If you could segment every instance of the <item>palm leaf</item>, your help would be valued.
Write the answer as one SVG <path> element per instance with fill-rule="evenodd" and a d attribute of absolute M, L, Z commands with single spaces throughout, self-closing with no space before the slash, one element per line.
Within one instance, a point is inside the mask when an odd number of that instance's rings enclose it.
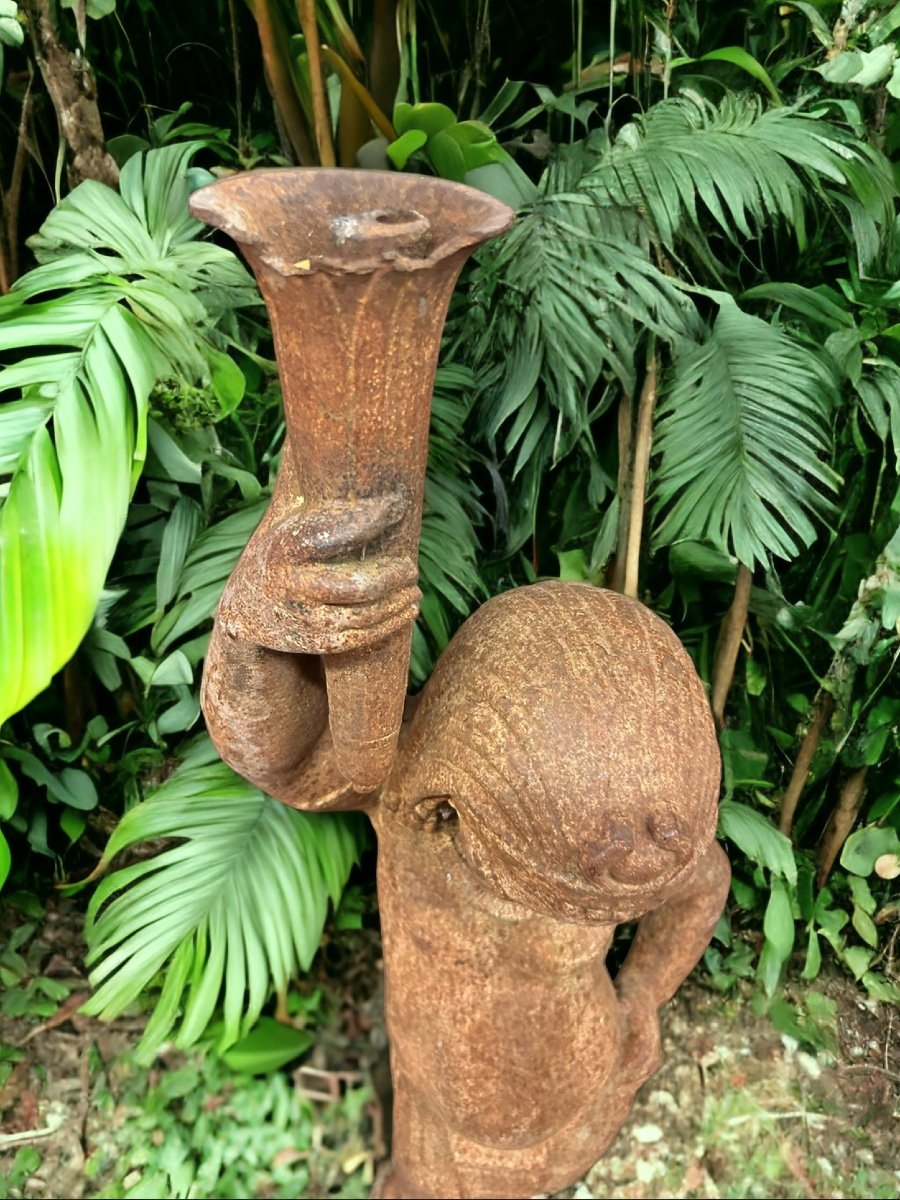
<path fill-rule="evenodd" d="M 171 146 L 132 158 L 121 173 L 121 195 L 94 181 L 85 181 L 59 204 L 30 243 L 41 265 L 20 279 L 0 305 L 0 353 L 31 353 L 0 370 L 0 391 L 22 395 L 0 406 L 0 468 L 7 477 L 0 516 L 0 723 L 35 696 L 70 657 L 89 628 L 122 528 L 146 452 L 148 394 L 160 377 L 215 383 L 224 356 L 206 338 L 214 319 L 201 297 L 231 291 L 233 304 L 257 298 L 248 276 L 230 251 L 189 243 L 203 227 L 186 217 L 189 161 L 194 145 Z"/>
<path fill-rule="evenodd" d="M 295 974 L 308 968 L 319 945 L 329 899 L 336 905 L 362 844 L 361 826 L 343 817 L 297 812 L 266 796 L 220 762 L 206 737 L 194 744 L 175 773 L 144 802 L 127 813 L 111 837 L 95 876 L 104 872 L 118 853 L 152 839 L 178 839 L 158 854 L 113 872 L 99 883 L 87 912 L 88 965 L 94 993 L 82 1011 L 110 1020 L 119 1014 L 166 969 L 161 995 L 141 1043 L 142 1054 L 151 1056 L 180 1020 L 176 1044 L 187 1047 L 201 1036 L 221 1001 L 224 1020 L 219 1048 L 234 1044 L 256 1021 L 273 987 L 282 994 Z"/>
<path fill-rule="evenodd" d="M 835 382 L 821 356 L 792 339 L 782 330 L 741 311 L 730 297 L 719 294 L 719 315 L 703 344 L 685 343 L 678 352 L 663 391 L 654 446 L 661 459 L 653 478 L 653 494 L 657 512 L 656 545 L 669 545 L 680 540 L 705 540 L 749 566 L 777 557 L 792 558 L 816 536 L 811 517 L 830 511 L 829 495 L 839 480 L 824 460 L 830 448 L 829 417 L 836 398 Z"/>
<path fill-rule="evenodd" d="M 690 91 L 657 104 L 621 131 L 608 153 L 586 175 L 579 186 L 601 204 L 629 208 L 643 215 L 654 240 L 675 254 L 688 236 L 704 243 L 709 252 L 706 231 L 710 222 L 732 243 L 760 235 L 771 223 L 782 223 L 804 245 L 806 211 L 817 202 L 827 211 L 840 205 L 848 214 L 864 269 L 878 251 L 879 232 L 892 226 L 894 190 L 887 161 L 882 154 L 837 126 L 804 113 L 798 106 L 766 109 L 752 96 L 727 94 L 717 106 Z"/>

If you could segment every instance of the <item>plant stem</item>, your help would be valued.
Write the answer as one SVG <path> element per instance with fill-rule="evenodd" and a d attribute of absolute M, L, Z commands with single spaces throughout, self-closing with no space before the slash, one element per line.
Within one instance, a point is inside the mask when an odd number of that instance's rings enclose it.
<path fill-rule="evenodd" d="M 301 166 L 315 165 L 315 158 L 306 120 L 296 92 L 284 49 L 287 44 L 286 32 L 282 29 L 276 30 L 275 26 L 276 20 L 271 7 L 272 0 L 253 0 L 252 10 L 256 20 L 266 74 L 273 98 L 294 154 Z"/>
<path fill-rule="evenodd" d="M 398 41 L 396 0 L 375 0 L 368 66 L 369 70 L 369 88 L 375 102 L 381 111 L 392 117 L 400 75 L 400 50 Z"/>
<path fill-rule="evenodd" d="M 819 690 L 813 706 L 813 716 L 797 755 L 789 782 L 782 797 L 779 821 L 779 830 L 790 838 L 797 805 L 807 781 L 811 764 L 822 737 L 834 712 L 835 706 L 834 696 L 829 691 Z"/>
<path fill-rule="evenodd" d="M 232 66 L 235 88 L 236 129 L 238 152 L 242 153 L 245 142 L 243 127 L 243 114 L 241 88 L 241 77 L 237 19 L 235 4 L 235 0 L 228 0 L 229 25 L 231 38 Z"/>
<path fill-rule="evenodd" d="M 868 765 L 857 769 L 845 778 L 842 784 L 837 802 L 826 825 L 820 846 L 818 858 L 819 867 L 817 875 L 817 884 L 821 889 L 826 883 L 835 860 L 855 823 L 865 797 Z"/>
<path fill-rule="evenodd" d="M 8 253 L 7 274 L 5 291 L 9 291 L 9 287 L 19 276 L 19 210 L 25 167 L 28 155 L 28 126 L 31 116 L 32 104 L 33 70 L 29 71 L 29 80 L 23 100 L 19 125 L 17 142 L 9 190 L 4 198 L 6 243 Z"/>
<path fill-rule="evenodd" d="M 738 567 L 733 598 L 721 626 L 714 660 L 711 693 L 711 706 L 717 728 L 721 729 L 724 724 L 724 711 L 733 681 L 737 660 L 748 615 L 752 583 L 752 571 L 741 562 Z"/>
<path fill-rule="evenodd" d="M 370 119 L 380 133 L 390 141 L 396 140 L 396 131 L 384 111 L 379 108 L 372 94 L 353 73 L 350 67 L 337 53 L 327 46 L 321 46 L 321 56 L 325 62 L 341 76 L 342 92 L 353 95 L 365 111 L 367 123 Z M 342 107 L 344 97 L 342 94 Z"/>
<path fill-rule="evenodd" d="M 631 396 L 625 392 L 620 402 L 618 413 L 618 463 L 617 494 L 619 501 L 618 530 L 616 544 L 616 553 L 610 578 L 610 587 L 619 592 L 623 591 L 624 571 L 629 521 L 632 458 L 633 424 L 633 408 Z"/>
<path fill-rule="evenodd" d="M 298 13 L 307 48 L 315 134 L 320 164 L 324 167 L 332 168 L 336 166 L 336 162 L 328 104 L 324 84 L 316 10 L 316 0 L 298 0 Z"/>
<path fill-rule="evenodd" d="M 86 179 L 94 179 L 114 188 L 118 183 L 118 166 L 106 150 L 104 134 L 98 105 L 95 78 L 85 59 L 70 52 L 59 40 L 54 19 L 54 8 L 49 0 L 26 0 L 22 7 L 28 12 L 34 57 L 56 113 L 62 143 L 68 146 L 72 156 L 69 172 L 70 185 L 74 186 Z"/>
<path fill-rule="evenodd" d="M 638 404 L 636 435 L 634 440 L 629 494 L 628 526 L 623 585 L 624 594 L 633 598 L 638 597 L 640 553 L 646 497 L 646 488 L 652 442 L 653 417 L 657 396 L 657 361 L 655 353 L 655 340 L 651 338 L 647 368 Z"/>

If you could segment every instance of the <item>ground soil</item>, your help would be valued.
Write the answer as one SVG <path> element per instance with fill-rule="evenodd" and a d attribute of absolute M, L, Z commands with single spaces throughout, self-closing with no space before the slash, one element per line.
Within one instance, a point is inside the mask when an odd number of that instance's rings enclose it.
<path fill-rule="evenodd" d="M 699 972 L 663 1012 L 663 1066 L 638 1096 L 632 1116 L 602 1162 L 561 1196 L 582 1200 L 594 1197 L 791 1197 L 896 1196 L 900 1189 L 900 1022 L 887 1007 L 868 1000 L 849 980 L 834 973 L 813 986 L 826 1003 L 807 1004 L 810 984 L 789 992 L 777 1029 L 747 988 L 726 996 L 715 993 Z M 0 1042 L 23 1052 L 0 1089 L 0 1196 L 79 1197 L 97 1195 L 104 1181 L 85 1179 L 85 1164 L 105 1129 L 93 1102 L 96 1075 L 127 1059 L 144 1023 L 140 1014 L 106 1025 L 76 1013 L 86 994 L 79 911 L 54 903 L 24 953 L 32 970 L 66 985 L 70 995 L 53 1015 L 0 1016 Z M 330 987 L 337 997 L 310 1061 L 320 1080 L 367 1079 L 384 1096 L 384 1037 L 381 1019 L 377 933 L 333 934 L 305 987 Z M 10 1173 L 16 1151 L 29 1144 L 40 1148 L 41 1163 L 29 1178 L 18 1182 Z M 368 1126 L 374 1156 L 389 1135 L 374 1103 Z M 310 1084 L 309 1071 L 294 1071 L 298 1087 Z"/>

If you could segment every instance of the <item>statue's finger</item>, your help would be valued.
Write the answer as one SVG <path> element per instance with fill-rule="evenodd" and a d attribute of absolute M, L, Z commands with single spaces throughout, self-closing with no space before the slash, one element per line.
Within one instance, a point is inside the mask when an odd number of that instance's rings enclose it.
<path fill-rule="evenodd" d="M 354 563 L 308 563 L 297 569 L 287 587 L 287 595 L 304 602 L 333 606 L 369 604 L 380 601 L 394 592 L 415 586 L 418 575 L 417 563 L 408 559 L 380 556 Z"/>
<path fill-rule="evenodd" d="M 320 561 L 351 554 L 368 546 L 399 523 L 408 512 L 408 501 L 401 493 L 393 492 L 371 497 L 365 497 L 352 501 L 323 502 L 298 510 L 275 525 L 268 537 L 267 566 L 277 572 L 282 563 Z"/>
<path fill-rule="evenodd" d="M 286 653 L 323 655 L 334 654 L 371 647 L 412 623 L 418 615 L 420 594 L 417 588 L 410 588 L 389 603 L 367 606 L 319 606 L 304 613 L 302 619 L 288 610 L 275 611 L 270 618 L 253 626 L 251 622 L 243 623 L 240 632 L 242 637 L 249 638 L 270 649 Z"/>

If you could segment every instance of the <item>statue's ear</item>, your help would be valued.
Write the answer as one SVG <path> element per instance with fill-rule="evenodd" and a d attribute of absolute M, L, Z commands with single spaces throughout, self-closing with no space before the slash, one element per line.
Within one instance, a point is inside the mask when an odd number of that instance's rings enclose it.
<path fill-rule="evenodd" d="M 456 807 L 451 797 L 447 795 L 429 795 L 419 800 L 413 804 L 413 810 L 425 829 L 434 830 L 439 829 L 447 823 L 458 821 L 458 815 Z"/>

